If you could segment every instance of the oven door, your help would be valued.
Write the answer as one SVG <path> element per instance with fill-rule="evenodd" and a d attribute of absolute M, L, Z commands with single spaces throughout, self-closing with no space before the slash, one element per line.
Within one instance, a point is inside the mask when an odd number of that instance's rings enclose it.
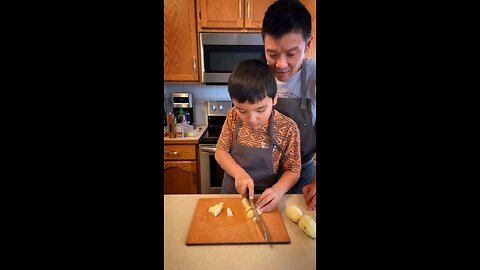
<path fill-rule="evenodd" d="M 216 144 L 199 144 L 200 156 L 201 182 L 201 194 L 217 194 L 221 192 L 221 188 L 224 174 L 224 171 L 216 161 L 215 158 Z"/>

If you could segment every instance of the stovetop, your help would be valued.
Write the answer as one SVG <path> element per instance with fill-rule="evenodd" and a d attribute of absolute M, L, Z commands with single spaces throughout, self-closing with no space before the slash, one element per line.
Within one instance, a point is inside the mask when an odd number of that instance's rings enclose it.
<path fill-rule="evenodd" d="M 221 132 L 221 127 L 220 129 L 216 128 L 210 128 L 212 127 L 208 128 L 207 129 L 203 136 L 199 139 L 199 143 L 202 144 L 216 144 L 219 138 L 219 136 Z"/>

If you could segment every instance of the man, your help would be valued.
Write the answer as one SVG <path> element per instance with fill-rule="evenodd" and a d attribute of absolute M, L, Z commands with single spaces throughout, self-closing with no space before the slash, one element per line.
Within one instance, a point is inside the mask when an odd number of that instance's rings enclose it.
<path fill-rule="evenodd" d="M 313 37 L 311 30 L 311 16 L 305 6 L 298 1 L 283 1 L 279 0 L 272 4 L 267 10 L 264 17 L 262 28 L 262 35 L 264 43 L 267 63 L 274 71 L 277 83 L 278 93 L 278 99 L 275 109 L 294 120 L 298 125 L 301 136 L 301 160 L 302 164 L 301 175 L 297 183 L 290 189 L 289 193 L 304 193 L 309 211 L 316 209 L 316 178 L 313 157 L 316 151 L 316 62 L 312 59 L 305 59 L 305 54 L 310 47 Z"/>

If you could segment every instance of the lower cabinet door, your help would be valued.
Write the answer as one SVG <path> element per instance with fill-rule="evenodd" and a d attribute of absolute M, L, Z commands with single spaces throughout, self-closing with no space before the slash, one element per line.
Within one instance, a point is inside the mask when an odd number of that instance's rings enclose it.
<path fill-rule="evenodd" d="M 197 161 L 164 161 L 164 194 L 197 194 L 198 192 L 197 185 L 198 181 L 197 176 Z"/>

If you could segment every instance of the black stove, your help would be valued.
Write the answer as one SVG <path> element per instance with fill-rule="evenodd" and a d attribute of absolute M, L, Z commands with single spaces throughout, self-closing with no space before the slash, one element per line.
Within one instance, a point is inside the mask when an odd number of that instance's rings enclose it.
<path fill-rule="evenodd" d="M 232 107 L 233 105 L 231 101 L 207 101 L 207 119 L 208 123 L 207 125 L 207 129 L 203 136 L 199 140 L 199 144 L 216 144 L 218 140 L 220 134 L 228 112 Z"/>
<path fill-rule="evenodd" d="M 225 123 L 226 116 L 209 116 L 208 119 L 209 123 L 207 127 L 207 129 L 203 136 L 199 139 L 199 144 L 216 144 L 219 138 L 223 125 L 224 121 Z"/>

